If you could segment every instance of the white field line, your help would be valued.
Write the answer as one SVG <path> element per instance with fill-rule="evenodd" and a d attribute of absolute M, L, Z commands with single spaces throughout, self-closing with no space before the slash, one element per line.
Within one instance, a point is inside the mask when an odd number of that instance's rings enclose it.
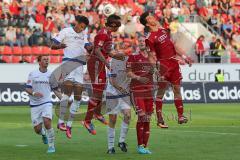
<path fill-rule="evenodd" d="M 219 132 L 205 131 L 196 131 L 198 130 L 194 131 L 190 131 L 192 130 L 187 131 L 179 130 L 163 129 L 157 128 L 152 128 L 149 130 L 166 130 L 168 132 L 179 132 L 190 133 L 194 133 L 209 134 L 224 135 L 230 135 L 239 136 L 240 134 L 238 133 L 232 133 L 228 132 L 230 133 L 223 132 Z M 136 128 L 130 128 L 128 129 L 135 130 L 136 130 Z"/>

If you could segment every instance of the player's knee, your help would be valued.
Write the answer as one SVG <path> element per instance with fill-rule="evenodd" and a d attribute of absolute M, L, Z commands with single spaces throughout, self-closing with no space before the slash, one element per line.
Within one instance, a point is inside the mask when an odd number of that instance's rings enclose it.
<path fill-rule="evenodd" d="M 44 125 L 46 129 L 51 129 L 51 119 L 47 118 L 44 118 Z"/>
<path fill-rule="evenodd" d="M 35 134 L 36 133 L 37 134 L 41 134 L 42 126 L 40 124 L 34 127 Z"/>
<path fill-rule="evenodd" d="M 129 124 L 131 119 L 131 114 L 129 113 L 127 114 L 125 114 L 124 117 L 124 122 L 127 124 Z"/>
<path fill-rule="evenodd" d="M 114 128 L 116 123 L 117 119 L 116 117 L 110 117 L 109 120 L 109 127 Z"/>

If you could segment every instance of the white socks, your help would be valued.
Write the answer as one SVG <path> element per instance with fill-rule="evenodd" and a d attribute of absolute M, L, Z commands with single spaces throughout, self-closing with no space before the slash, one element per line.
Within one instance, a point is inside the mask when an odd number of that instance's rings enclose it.
<path fill-rule="evenodd" d="M 108 149 L 110 149 L 114 147 L 115 135 L 115 129 L 113 128 L 108 127 Z"/>
<path fill-rule="evenodd" d="M 119 138 L 119 143 L 124 142 L 125 142 L 126 136 L 128 132 L 128 127 L 129 125 L 123 121 L 121 125 L 120 137 Z"/>
<path fill-rule="evenodd" d="M 37 133 L 40 135 L 45 136 L 46 134 L 45 128 L 42 126 L 42 128 L 40 132 L 41 133 Z"/>
<path fill-rule="evenodd" d="M 70 114 L 68 119 L 67 126 L 70 127 L 72 126 L 72 122 L 74 119 L 75 115 L 77 112 L 80 106 L 80 103 L 81 101 L 74 100 L 70 107 Z"/>
<path fill-rule="evenodd" d="M 49 147 L 54 147 L 54 143 L 55 139 L 54 129 L 52 128 L 47 130 L 46 130 L 48 142 Z"/>
<path fill-rule="evenodd" d="M 62 99 L 60 101 L 60 108 L 59 119 L 58 123 L 64 123 L 64 118 L 67 110 L 67 106 L 69 101 L 69 96 L 68 96 L 64 94 L 62 97 Z"/>

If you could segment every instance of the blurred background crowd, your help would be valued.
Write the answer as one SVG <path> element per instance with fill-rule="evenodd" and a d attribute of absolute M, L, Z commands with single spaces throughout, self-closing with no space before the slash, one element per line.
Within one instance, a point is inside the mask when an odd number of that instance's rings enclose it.
<path fill-rule="evenodd" d="M 118 33 L 113 35 L 114 41 L 119 47 L 124 48 L 126 54 L 131 54 L 136 47 L 139 34 L 143 34 L 144 28 L 139 21 L 139 17 L 143 12 L 148 11 L 152 12 L 158 19 L 162 26 L 170 30 L 173 34 L 178 31 L 179 24 L 186 22 L 202 22 L 214 35 L 211 39 L 206 40 L 204 35 L 197 37 L 194 56 L 196 56 L 198 62 L 219 63 L 222 52 L 222 50 L 229 49 L 234 50 L 236 55 L 240 54 L 240 0 L 54 0 L 50 1 L 44 0 L 0 0 L 0 46 L 21 47 L 47 46 L 53 37 L 57 35 L 60 30 L 65 27 L 74 26 L 75 19 L 75 15 L 84 15 L 89 18 L 90 24 L 88 29 L 89 39 L 92 42 L 99 29 L 104 25 L 106 15 L 113 12 L 121 16 L 123 25 L 119 29 Z"/>

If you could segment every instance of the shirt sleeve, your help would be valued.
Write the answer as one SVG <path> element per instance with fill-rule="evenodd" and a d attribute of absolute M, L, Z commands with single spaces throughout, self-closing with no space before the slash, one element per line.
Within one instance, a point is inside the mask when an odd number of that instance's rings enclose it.
<path fill-rule="evenodd" d="M 33 78 L 32 79 L 32 74 L 31 72 L 28 76 L 28 79 L 25 87 L 28 88 L 32 88 L 32 84 Z"/>
<path fill-rule="evenodd" d="M 153 42 L 148 39 L 145 40 L 146 47 L 148 52 L 155 52 L 154 42 Z"/>
<path fill-rule="evenodd" d="M 127 69 L 131 69 L 131 66 L 133 61 L 133 57 L 131 56 L 130 55 L 127 61 L 126 66 Z"/>
<path fill-rule="evenodd" d="M 97 47 L 95 46 L 99 47 L 103 47 L 104 44 L 107 38 L 107 35 L 105 34 L 99 34 L 95 36 L 94 41 L 94 46 Z"/>
<path fill-rule="evenodd" d="M 57 36 L 52 39 L 55 43 L 62 43 L 65 38 L 65 30 L 64 29 L 60 31 L 57 35 Z"/>
<path fill-rule="evenodd" d="M 117 69 L 116 60 L 112 59 L 111 58 L 110 65 L 110 70 L 108 76 L 109 77 L 116 77 L 117 75 Z"/>

